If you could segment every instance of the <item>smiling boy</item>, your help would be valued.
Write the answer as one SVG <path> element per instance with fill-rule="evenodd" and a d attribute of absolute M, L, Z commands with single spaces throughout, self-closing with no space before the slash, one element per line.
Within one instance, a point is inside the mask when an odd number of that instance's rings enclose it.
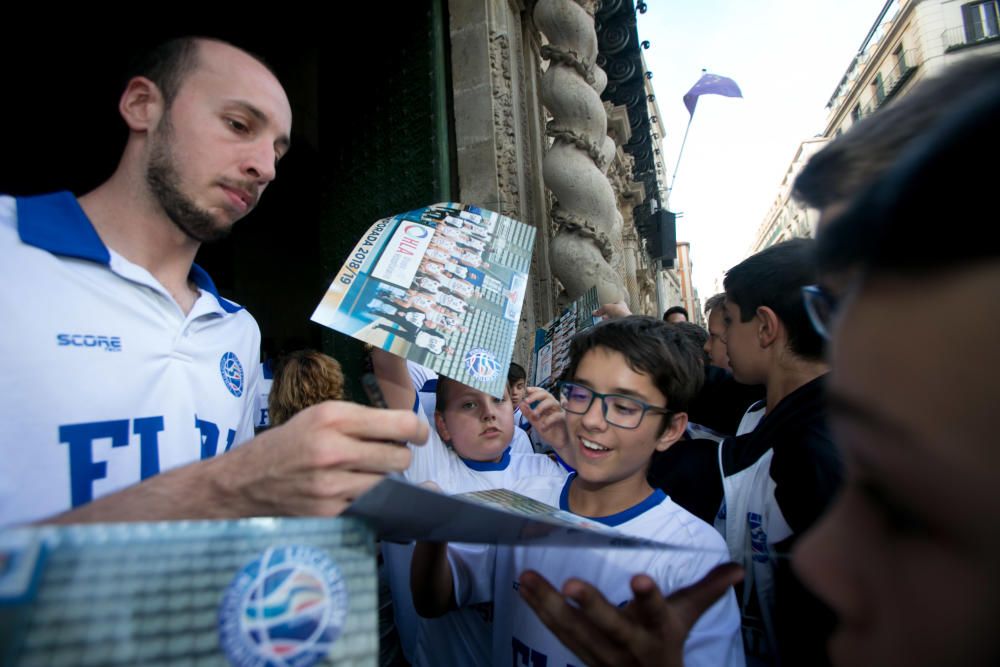
<path fill-rule="evenodd" d="M 493 665 L 528 664 L 566 665 L 582 663 L 545 628 L 517 593 L 519 573 L 530 568 L 557 582 L 576 575 L 588 578 L 608 597 L 622 604 L 632 598 L 629 582 L 634 573 L 649 572 L 663 589 L 674 590 L 696 581 L 726 558 L 725 545 L 717 533 L 646 482 L 646 473 L 653 451 L 668 449 L 685 432 L 687 403 L 700 387 L 701 371 L 687 342 L 663 321 L 635 315 L 601 324 L 578 335 L 572 342 L 570 364 L 561 391 L 565 415 L 558 449 L 578 471 L 563 481 L 550 477 L 523 480 L 514 490 L 556 507 L 594 520 L 626 534 L 682 547 L 676 550 L 577 549 L 562 547 L 510 547 L 418 544 L 411 580 L 418 611 L 431 617 L 452 608 L 489 601 L 494 602 Z M 735 597 L 727 595 L 699 620 L 686 644 L 685 661 L 688 665 L 744 664 Z M 550 395 L 525 412 L 541 428 L 538 417 L 553 410 L 555 399 Z M 526 401 L 538 400 L 540 390 L 531 389 Z"/>

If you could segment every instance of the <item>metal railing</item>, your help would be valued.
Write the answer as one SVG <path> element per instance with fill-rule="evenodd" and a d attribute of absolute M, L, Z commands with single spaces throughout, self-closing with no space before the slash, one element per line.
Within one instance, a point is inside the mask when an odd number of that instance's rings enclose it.
<path fill-rule="evenodd" d="M 942 34 L 942 40 L 945 48 L 945 52 L 950 52 L 977 45 L 993 42 L 1000 41 L 1000 33 L 996 32 L 990 33 L 987 32 L 988 28 L 985 24 L 983 27 L 983 35 L 970 38 L 964 26 L 955 27 L 944 31 Z"/>
<path fill-rule="evenodd" d="M 882 72 L 881 82 L 873 85 L 873 81 L 868 81 L 865 86 L 865 92 L 858 97 L 854 107 L 849 112 L 855 122 L 871 114 L 881 106 L 896 95 L 917 70 L 923 62 L 920 52 L 915 48 L 896 54 L 896 62 L 890 70 Z M 860 108 L 860 114 L 855 113 L 855 108 Z"/>

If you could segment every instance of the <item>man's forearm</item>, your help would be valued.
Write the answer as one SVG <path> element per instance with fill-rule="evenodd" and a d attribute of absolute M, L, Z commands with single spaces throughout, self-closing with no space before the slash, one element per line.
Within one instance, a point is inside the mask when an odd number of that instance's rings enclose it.
<path fill-rule="evenodd" d="M 382 410 L 345 402 L 328 401 L 303 410 L 284 424 L 268 430 L 226 454 L 158 474 L 135 485 L 46 520 L 50 523 L 63 523 L 236 518 L 254 516 L 337 516 L 351 503 L 382 480 L 386 474 L 405 471 L 412 460 L 410 449 L 395 444 L 402 441 L 423 443 L 427 438 L 427 426 L 410 410 Z"/>
<path fill-rule="evenodd" d="M 230 519 L 264 514 L 251 510 L 251 504 L 237 494 L 233 488 L 227 488 L 229 480 L 224 466 L 219 465 L 220 458 L 197 462 L 165 472 L 115 493 L 103 496 L 82 506 L 43 520 L 39 523 L 63 524 L 103 522 L 160 521 L 191 519 Z M 223 456 L 236 456 L 238 448 Z"/>

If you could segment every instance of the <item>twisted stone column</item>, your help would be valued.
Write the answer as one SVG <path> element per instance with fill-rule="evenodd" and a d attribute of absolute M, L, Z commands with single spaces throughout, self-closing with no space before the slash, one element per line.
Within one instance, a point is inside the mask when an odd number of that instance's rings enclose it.
<path fill-rule="evenodd" d="M 539 0 L 533 14 L 535 24 L 549 41 L 540 54 L 550 62 L 541 82 L 541 100 L 552 116 L 546 133 L 555 140 L 543 160 L 543 180 L 557 200 L 550 215 L 557 230 L 550 246 L 550 261 L 553 272 L 565 288 L 567 298 L 572 301 L 596 284 L 600 303 L 628 300 L 619 275 L 611 266 L 615 246 L 620 244 L 622 218 L 616 207 L 616 197 L 605 173 L 615 153 L 615 143 L 607 134 L 607 117 L 600 95 L 607 83 L 607 75 L 596 65 L 597 39 L 594 27 L 593 2 L 566 0 Z"/>

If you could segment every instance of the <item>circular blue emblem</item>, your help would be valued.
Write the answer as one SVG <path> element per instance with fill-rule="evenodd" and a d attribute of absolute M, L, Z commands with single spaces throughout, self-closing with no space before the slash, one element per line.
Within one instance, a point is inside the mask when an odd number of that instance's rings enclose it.
<path fill-rule="evenodd" d="M 244 377 L 243 367 L 235 354 L 231 352 L 227 352 L 221 357 L 220 364 L 220 372 L 224 383 L 228 390 L 236 397 L 240 397 L 243 393 Z"/>
<path fill-rule="evenodd" d="M 474 348 L 466 353 L 464 361 L 468 373 L 475 378 L 482 381 L 489 381 L 495 378 L 498 374 L 500 370 L 500 365 L 494 354 L 487 350 L 482 348 Z"/>
<path fill-rule="evenodd" d="M 343 630 L 348 610 L 348 595 L 346 583 L 338 568 L 323 551 L 312 547 L 291 545 L 269 548 L 240 571 L 226 590 L 219 610 L 219 634 L 222 650 L 234 667 L 310 667 L 325 658 Z"/>

